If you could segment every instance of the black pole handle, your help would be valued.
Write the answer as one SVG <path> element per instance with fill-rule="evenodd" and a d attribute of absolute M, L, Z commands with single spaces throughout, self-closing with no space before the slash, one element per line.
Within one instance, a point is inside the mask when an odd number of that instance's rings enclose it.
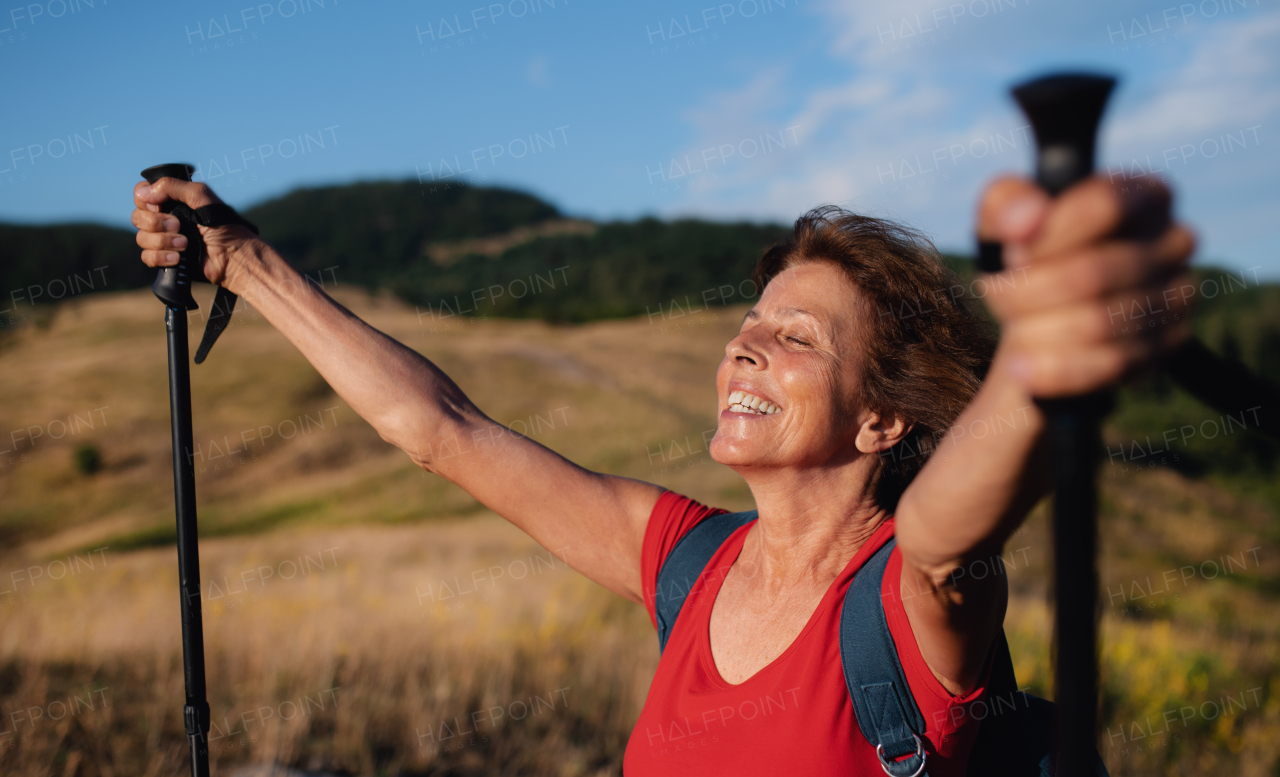
<path fill-rule="evenodd" d="M 1093 173 L 1097 130 L 1108 98 L 1116 83 L 1112 77 L 1087 74 L 1057 74 L 1027 82 L 1014 88 L 1013 95 L 1030 121 L 1037 139 L 1036 182 L 1053 197 Z"/>
<path fill-rule="evenodd" d="M 194 212 L 182 202 L 170 199 L 160 205 L 160 211 L 178 218 L 180 225 L 179 232 L 188 239 L 188 247 L 179 253 L 179 263 L 175 266 L 161 268 L 151 288 L 154 294 L 168 306 L 184 310 L 193 310 L 199 307 L 191 294 L 190 283 L 198 278 L 204 254 L 205 246 L 196 222 Z M 196 168 L 186 163 L 168 163 L 147 168 L 140 173 L 149 184 L 154 184 L 162 178 L 169 177 L 189 182 Z"/>
<path fill-rule="evenodd" d="M 1062 73 L 1028 81 L 1013 88 L 1012 93 L 1031 123 L 1037 142 L 1035 179 L 1052 197 L 1092 174 L 1094 165 L 1097 129 L 1108 98 L 1116 83 L 1115 79 L 1107 76 L 1079 73 Z M 977 270 L 990 273 L 1003 270 L 1001 244 L 993 241 L 980 241 L 978 247 Z"/>

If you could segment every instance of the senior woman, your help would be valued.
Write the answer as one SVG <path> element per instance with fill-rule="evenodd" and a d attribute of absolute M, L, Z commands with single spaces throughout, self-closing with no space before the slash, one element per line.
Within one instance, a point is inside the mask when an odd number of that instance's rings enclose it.
<path fill-rule="evenodd" d="M 897 225 L 825 207 L 800 218 L 790 239 L 766 252 L 755 271 L 763 293 L 727 346 L 716 375 L 717 429 L 709 454 L 744 477 L 754 496 L 759 518 L 739 528 L 717 550 L 708 568 L 725 569 L 685 603 L 665 648 L 623 763 L 628 776 L 734 774 L 880 774 L 874 746 L 861 735 L 841 672 L 838 635 L 840 604 L 854 574 L 875 551 L 897 535 L 881 585 L 886 619 L 911 692 L 928 725 L 923 738 L 931 776 L 963 774 L 979 720 L 955 711 L 982 697 L 1008 597 L 1004 576 L 962 574 L 967 564 L 996 555 L 1046 488 L 1042 416 L 1031 398 L 1076 394 L 1104 386 L 1141 367 L 1187 336 L 1185 310 L 1136 327 L 1115 327 L 1132 300 L 1160 296 L 1173 306 L 1194 244 L 1189 231 L 1171 223 L 1169 193 L 1157 186 L 1123 197 L 1101 178 L 1087 180 L 1052 201 L 1026 179 L 1006 178 L 990 186 L 979 209 L 977 232 L 1005 244 L 1005 272 L 988 279 L 986 301 L 1003 326 L 997 347 L 952 291 L 957 285 L 926 241 Z M 580 573 L 653 611 L 660 565 L 686 532 L 717 511 L 650 483 L 586 470 L 485 416 L 431 361 L 362 322 L 319 290 L 301 296 L 302 276 L 268 245 L 240 225 L 201 229 L 208 246 L 204 277 L 243 295 L 306 356 L 336 391 L 387 440 L 425 469 L 454 482 L 547 548 L 575 547 L 572 564 Z M 158 205 L 171 197 L 195 208 L 219 201 L 204 184 L 165 179 L 135 186 L 133 219 L 146 265 L 173 265 L 186 242 Z M 432 452 L 456 438 L 469 438 L 478 455 L 433 458 Z M 751 701 L 769 714 L 733 715 Z"/>

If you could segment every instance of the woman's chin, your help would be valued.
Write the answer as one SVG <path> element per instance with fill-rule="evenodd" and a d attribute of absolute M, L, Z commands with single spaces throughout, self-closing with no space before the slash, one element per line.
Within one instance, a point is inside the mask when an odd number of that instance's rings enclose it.
<path fill-rule="evenodd" d="M 713 461 L 732 468 L 764 465 L 769 453 L 763 440 L 750 439 L 738 434 L 730 436 L 726 435 L 724 429 L 719 429 L 707 449 Z"/>

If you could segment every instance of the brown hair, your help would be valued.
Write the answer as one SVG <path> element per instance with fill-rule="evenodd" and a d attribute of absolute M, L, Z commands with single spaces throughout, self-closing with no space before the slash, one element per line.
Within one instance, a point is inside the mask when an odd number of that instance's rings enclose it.
<path fill-rule="evenodd" d="M 757 263 L 752 278 L 761 291 L 771 279 L 791 266 L 812 261 L 828 261 L 839 266 L 864 296 L 868 312 L 864 317 L 870 333 L 860 391 L 863 406 L 884 416 L 902 418 L 911 429 L 902 441 L 881 455 L 882 467 L 876 486 L 876 499 L 885 510 L 894 511 L 900 496 L 979 389 L 995 347 L 994 327 L 970 309 L 965 285 L 944 263 L 930 240 L 911 228 L 886 220 L 855 214 L 830 204 L 812 210 L 797 219 L 791 236 L 770 248 Z"/>

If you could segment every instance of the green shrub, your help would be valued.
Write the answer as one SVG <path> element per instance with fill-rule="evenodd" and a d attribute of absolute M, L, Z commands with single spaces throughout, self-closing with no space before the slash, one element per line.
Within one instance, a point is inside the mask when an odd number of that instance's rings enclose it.
<path fill-rule="evenodd" d="M 76 447 L 73 453 L 73 459 L 76 470 L 84 475 L 92 475 L 101 470 L 102 466 L 102 457 L 98 448 L 92 444 L 85 443 Z"/>

